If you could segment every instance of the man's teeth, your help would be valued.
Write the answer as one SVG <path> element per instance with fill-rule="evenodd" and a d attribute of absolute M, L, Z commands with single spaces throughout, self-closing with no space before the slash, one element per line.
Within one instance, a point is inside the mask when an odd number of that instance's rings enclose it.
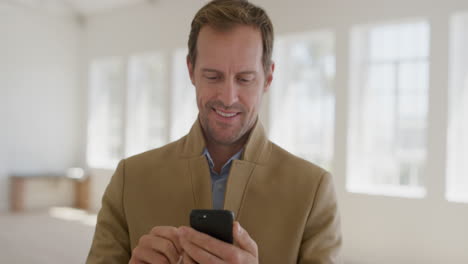
<path fill-rule="evenodd" d="M 225 113 L 218 110 L 215 111 L 220 115 L 224 117 L 232 117 L 236 115 L 238 113 Z"/>

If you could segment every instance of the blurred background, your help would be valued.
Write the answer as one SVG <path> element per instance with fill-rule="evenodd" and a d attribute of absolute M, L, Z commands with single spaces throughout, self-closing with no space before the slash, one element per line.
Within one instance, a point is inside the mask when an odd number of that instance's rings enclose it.
<path fill-rule="evenodd" d="M 343 255 L 347 264 L 468 263 L 468 0 L 347 0 L 290 0 L 286 1 L 252 0 L 270 14 L 276 33 L 274 57 L 276 69 L 273 85 L 262 106 L 261 119 L 271 139 L 284 148 L 331 171 L 334 176 L 341 210 L 344 239 Z M 194 88 L 190 84 L 185 63 L 189 26 L 194 14 L 207 0 L 0 0 L 0 263 L 84 263 L 91 241 L 102 194 L 119 160 L 143 151 L 161 146 L 186 134 L 197 117 Z"/>

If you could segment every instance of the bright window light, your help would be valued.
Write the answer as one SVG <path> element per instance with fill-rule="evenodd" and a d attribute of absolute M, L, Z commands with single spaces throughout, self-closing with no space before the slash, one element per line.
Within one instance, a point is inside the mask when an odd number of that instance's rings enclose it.
<path fill-rule="evenodd" d="M 130 156 L 155 148 L 162 146 L 168 142 L 168 100 L 167 63 L 164 55 L 160 53 L 152 53 L 150 54 L 139 55 L 130 57 L 128 65 L 128 76 L 126 132 L 126 156 Z"/>
<path fill-rule="evenodd" d="M 87 161 L 89 166 L 95 168 L 114 168 L 123 155 L 124 109 L 124 100 L 125 74 L 123 58 L 107 58 L 93 61 L 90 67 L 89 99 L 88 122 Z"/>
<path fill-rule="evenodd" d="M 447 154 L 447 183 L 446 196 L 449 201 L 460 202 L 468 202 L 468 33 L 466 29 L 468 28 L 468 13 L 454 15 L 451 20 L 450 76 L 449 103 L 449 111 L 448 134 L 447 141 L 448 145 Z"/>
<path fill-rule="evenodd" d="M 348 167 L 347 190 L 354 192 L 382 195 L 410 197 L 423 197 L 425 193 L 423 173 L 425 167 L 427 148 L 428 78 L 429 56 L 429 42 L 430 28 L 427 22 L 422 22 L 361 26 L 355 27 L 352 32 L 351 49 L 351 79 L 348 142 Z"/>
<path fill-rule="evenodd" d="M 270 91 L 270 113 L 269 124 L 270 139 L 290 152 L 330 170 L 332 165 L 334 133 L 334 106 L 335 102 L 334 89 L 335 68 L 334 37 L 331 32 L 315 32 L 278 37 L 275 46 L 274 60 L 276 65 L 273 84 Z"/>
<path fill-rule="evenodd" d="M 186 62 L 186 57 L 188 53 L 188 49 L 179 49 L 174 52 L 172 66 L 173 64 L 171 98 L 172 102 L 171 113 L 171 125 L 170 140 L 173 141 L 178 139 L 186 135 L 197 118 L 198 114 L 198 110 L 196 102 L 195 88 L 192 84 L 190 79 Z"/>

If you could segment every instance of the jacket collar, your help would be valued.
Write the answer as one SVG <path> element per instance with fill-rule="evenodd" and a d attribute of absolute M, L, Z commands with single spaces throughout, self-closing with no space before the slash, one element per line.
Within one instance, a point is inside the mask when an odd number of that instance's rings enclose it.
<path fill-rule="evenodd" d="M 245 161 L 257 164 L 263 164 L 267 162 L 271 151 L 271 147 L 265 133 L 263 126 L 258 120 L 252 129 L 246 144 L 244 147 L 244 151 L 241 159 Z M 193 158 L 203 156 L 203 151 L 206 147 L 206 143 L 202 129 L 198 119 L 197 119 L 193 125 L 188 135 L 181 140 L 179 144 L 179 152 L 183 158 Z"/>

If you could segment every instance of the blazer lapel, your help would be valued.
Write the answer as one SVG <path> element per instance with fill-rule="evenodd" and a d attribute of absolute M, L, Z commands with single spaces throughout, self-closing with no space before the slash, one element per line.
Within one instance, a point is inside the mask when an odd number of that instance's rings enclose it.
<path fill-rule="evenodd" d="M 233 211 L 236 219 L 239 219 L 239 214 L 244 197 L 251 177 L 256 164 L 247 161 L 239 160 L 234 160 L 231 169 L 227 185 L 225 194 L 224 209 L 228 210 Z"/>
<path fill-rule="evenodd" d="M 249 184 L 254 175 L 254 170 L 256 166 L 261 165 L 267 162 L 271 151 L 271 145 L 266 137 L 263 127 L 260 122 L 257 122 L 252 131 L 246 144 L 242 159 L 233 161 L 233 162 L 227 184 L 225 196 L 224 209 L 234 211 L 236 219 L 239 219 L 243 203 L 248 190 Z"/>
<path fill-rule="evenodd" d="M 200 157 L 190 159 L 189 163 L 191 175 L 191 179 L 193 194 L 196 209 L 211 209 L 212 207 L 211 179 L 209 170 L 208 163 L 205 156 L 198 156 Z"/>
<path fill-rule="evenodd" d="M 250 134 L 241 159 L 233 161 L 226 189 L 224 205 L 225 209 L 233 211 L 238 219 L 245 196 L 248 190 L 249 183 L 254 174 L 253 173 L 256 166 L 266 163 L 269 157 L 271 150 L 271 144 L 266 137 L 263 127 L 258 120 Z M 197 119 L 188 135 L 182 139 L 178 147 L 182 157 L 188 160 L 194 203 L 197 209 L 212 209 L 212 201 L 211 180 L 209 168 L 206 158 L 202 153 L 206 145 L 201 126 Z"/>
<path fill-rule="evenodd" d="M 192 187 L 193 197 L 195 208 L 200 209 L 212 209 L 211 181 L 209 168 L 206 158 L 202 153 L 206 145 L 201 126 L 200 126 L 198 118 L 193 125 L 188 135 L 181 140 L 178 146 L 178 150 L 182 158 L 188 160 L 189 174 Z"/>

